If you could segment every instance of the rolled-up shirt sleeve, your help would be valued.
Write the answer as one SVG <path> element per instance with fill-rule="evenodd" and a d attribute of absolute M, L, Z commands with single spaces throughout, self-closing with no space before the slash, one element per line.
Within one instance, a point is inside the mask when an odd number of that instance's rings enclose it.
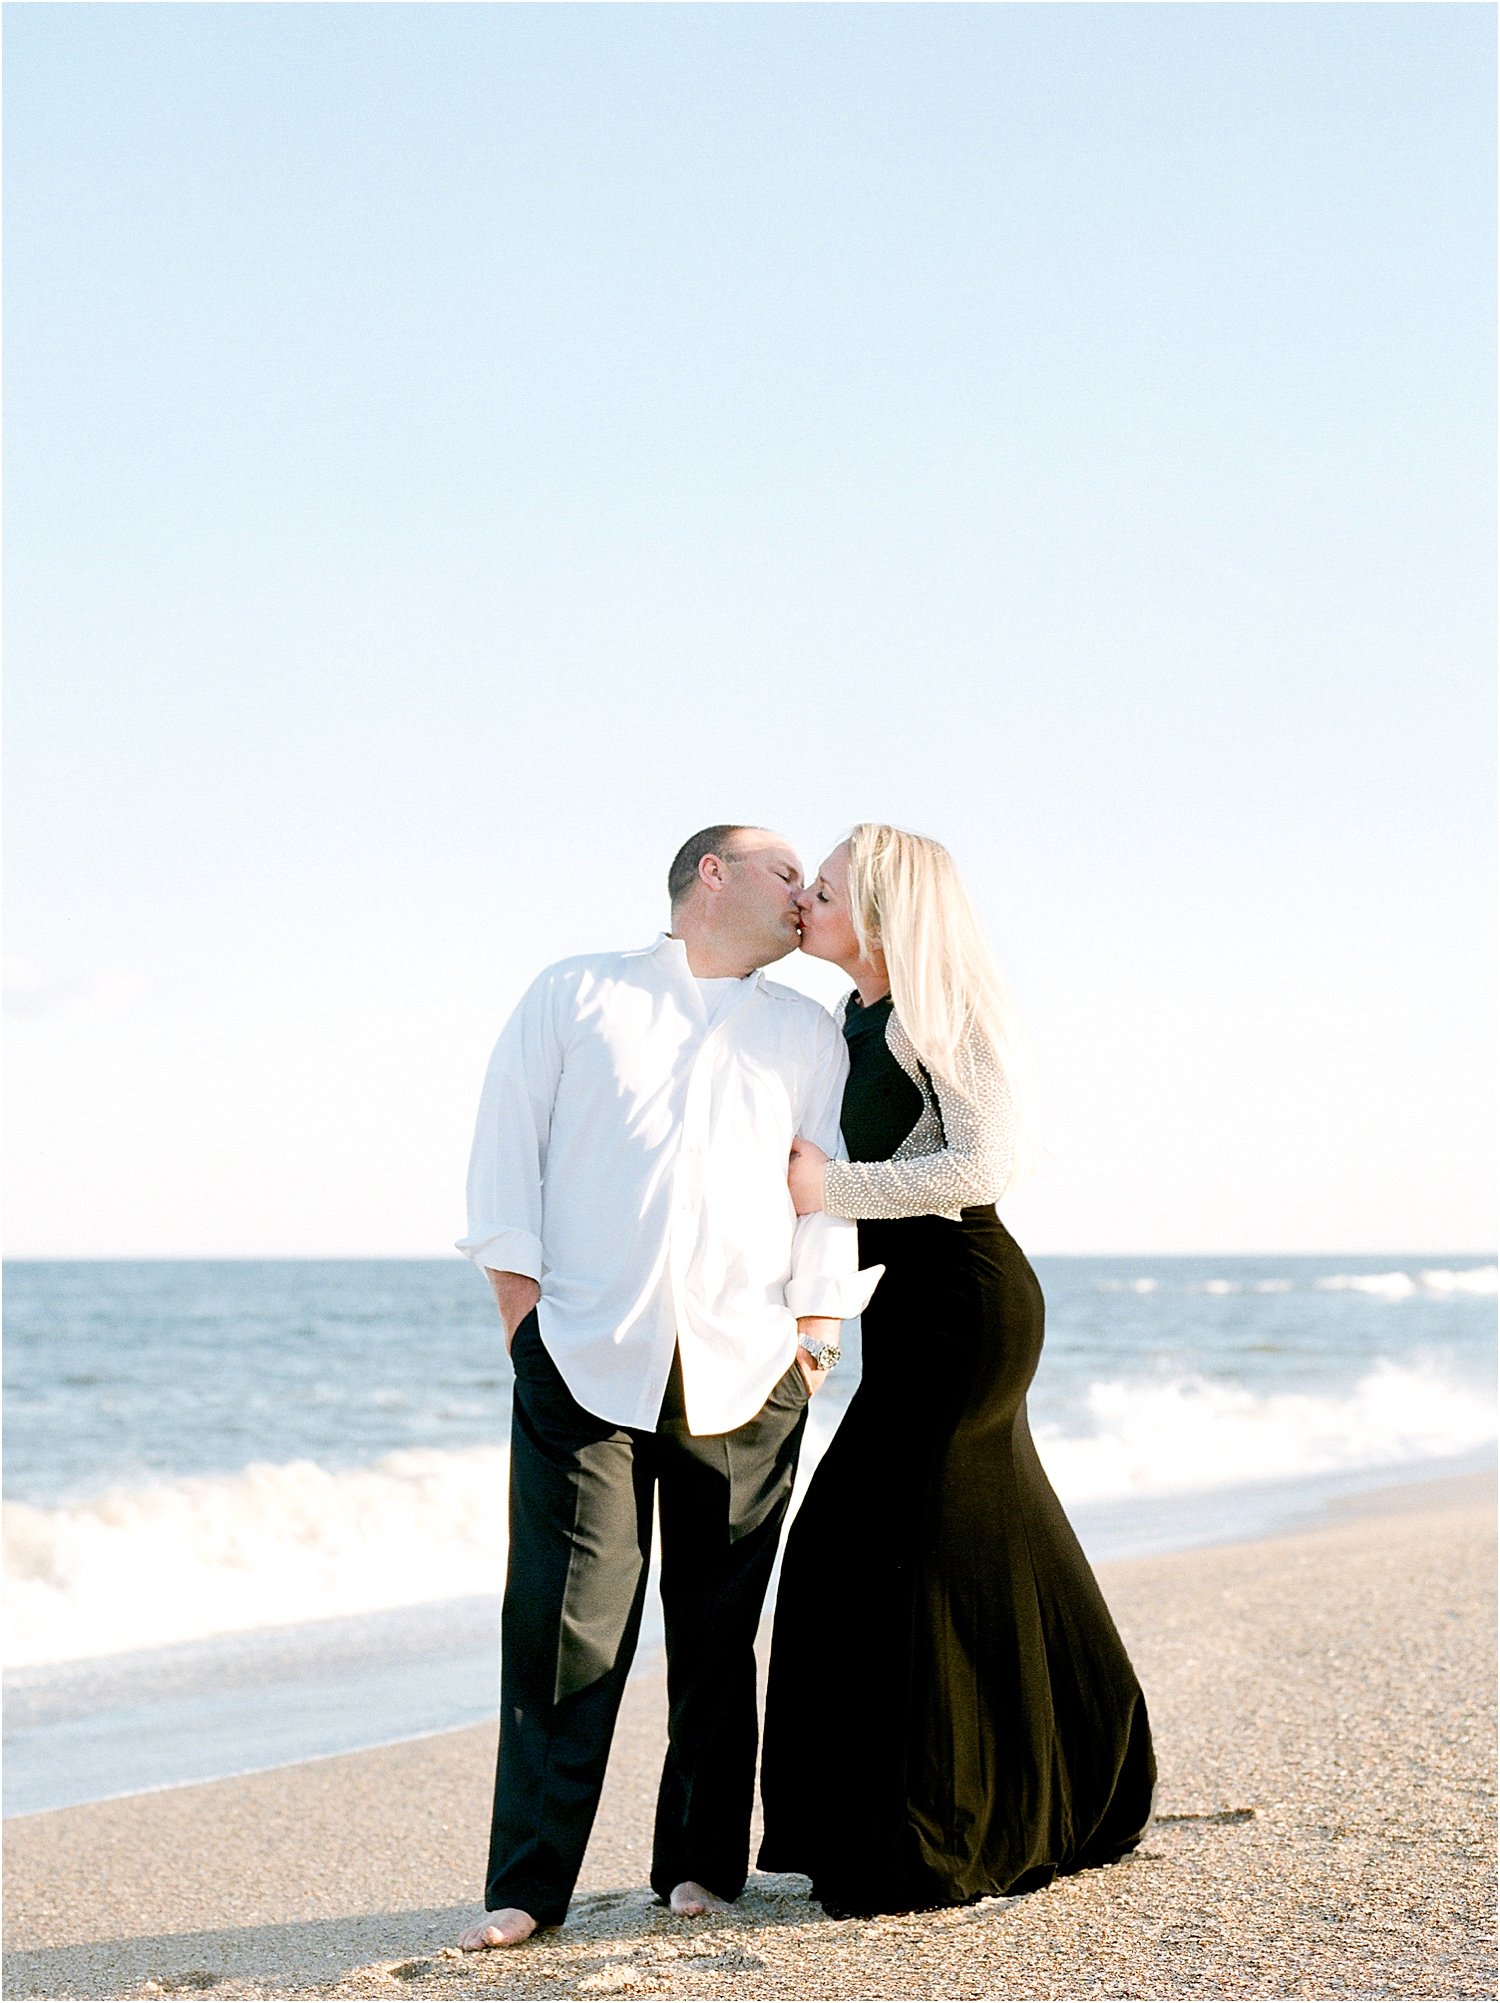
<path fill-rule="evenodd" d="M 786 1304 L 798 1319 L 813 1317 L 849 1319 L 863 1312 L 885 1268 L 880 1265 L 860 1270 L 857 1225 L 821 1210 L 799 1218 L 794 1236 L 791 1277 L 786 1288 Z M 818 1026 L 816 1053 L 806 1100 L 798 1126 L 799 1134 L 835 1159 L 846 1157 L 839 1124 L 843 1091 L 849 1068 L 845 1039 L 831 1017 Z"/>
<path fill-rule="evenodd" d="M 524 1274 L 540 1283 L 545 1272 L 542 1232 L 542 1186 L 551 1118 L 562 1062 L 554 977 L 549 971 L 532 984 L 516 1008 L 495 1046 L 482 1090 L 467 1178 L 468 1230 L 456 1248 L 483 1268 Z"/>

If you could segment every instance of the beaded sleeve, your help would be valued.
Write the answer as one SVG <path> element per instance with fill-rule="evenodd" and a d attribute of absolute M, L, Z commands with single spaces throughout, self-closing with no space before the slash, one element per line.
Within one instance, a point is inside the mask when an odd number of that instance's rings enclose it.
<path fill-rule="evenodd" d="M 887 1046 L 923 1096 L 923 1112 L 889 1160 L 877 1162 L 830 1160 L 825 1171 L 824 1209 L 846 1219 L 890 1219 L 929 1215 L 957 1218 L 962 1208 L 998 1201 L 1008 1183 L 1014 1155 L 1014 1117 L 1012 1096 L 1002 1068 L 988 1045 L 977 1038 L 960 1050 L 957 1081 L 933 1078 L 925 1069 L 894 1011 L 887 1020 Z"/>

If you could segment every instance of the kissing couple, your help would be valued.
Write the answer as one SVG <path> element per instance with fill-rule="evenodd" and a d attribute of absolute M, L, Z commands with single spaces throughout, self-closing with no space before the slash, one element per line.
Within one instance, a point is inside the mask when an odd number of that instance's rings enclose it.
<path fill-rule="evenodd" d="M 677 1915 L 724 1910 L 746 1885 L 758 1736 L 754 1644 L 812 1400 L 839 1361 L 839 1322 L 862 1314 L 862 1377 L 790 1531 L 776 1603 L 761 1769 L 764 1870 L 804 1873 L 830 1915 L 905 1912 L 1029 1890 L 1134 1848 L 1149 1819 L 1155 1772 L 1146 1708 L 1129 1657 L 1031 1442 L 1024 1401 L 1043 1346 L 1043 1296 L 1034 1272 L 995 1210 L 1029 1151 L 1033 1120 L 1022 1034 L 950 855 L 933 839 L 864 822 L 828 856 L 810 887 L 791 845 L 763 827 L 716 824 L 685 842 L 668 870 L 670 926 L 649 948 L 566 959 L 538 975 L 500 1036 L 483 1089 L 470 1168 L 465 1253 L 488 1273 L 514 1370 L 507 1574 L 502 1616 L 501 1719 L 483 1920 L 461 1938 L 465 1950 L 510 1947 L 565 1919 L 599 1801 L 613 1728 L 640 1629 L 656 1511 L 667 1671 L 668 1745 L 656 1806 L 650 1884 Z M 795 949 L 840 966 L 852 986 L 838 1016 L 763 973 Z"/>

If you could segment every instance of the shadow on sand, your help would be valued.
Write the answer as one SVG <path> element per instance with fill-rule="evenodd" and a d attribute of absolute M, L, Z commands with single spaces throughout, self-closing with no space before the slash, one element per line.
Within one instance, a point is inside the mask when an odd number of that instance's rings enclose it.
<path fill-rule="evenodd" d="M 137 1936 L 8 1953 L 3 1961 L 5 1997 L 100 1998 L 256 1994 L 290 1997 L 348 1984 L 348 1994 L 561 1997 L 596 1995 L 655 1987 L 649 1972 L 688 1962 L 696 1978 L 745 1976 L 761 1966 L 754 1942 L 769 1931 L 832 1924 L 808 1897 L 804 1878 L 761 1875 L 753 1879 L 732 1914 L 678 1920 L 644 1887 L 578 1896 L 565 1926 L 539 1934 L 523 1948 L 463 1956 L 452 1945 L 476 1917 L 472 1906 L 343 1916 L 295 1923 Z"/>

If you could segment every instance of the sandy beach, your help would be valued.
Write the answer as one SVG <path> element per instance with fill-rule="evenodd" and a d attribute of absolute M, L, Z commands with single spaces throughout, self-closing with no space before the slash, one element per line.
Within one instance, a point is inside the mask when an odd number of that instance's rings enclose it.
<path fill-rule="evenodd" d="M 807 1899 L 804 1879 L 755 1876 L 732 1917 L 676 1922 L 643 1883 L 665 1700 L 655 1669 L 632 1681 L 580 1893 L 566 1926 L 517 1951 L 462 1958 L 449 1945 L 474 1914 L 487 1818 L 494 1731 L 474 1729 L 249 1776 L 16 1819 L 5 1825 L 7 1996 L 439 1997 L 1477 1997 L 1494 1995 L 1494 1482 L 1477 1477 L 1374 1493 L 1302 1534 L 1108 1565 L 1100 1573 L 1151 1702 L 1162 1774 L 1154 1826 L 1135 1857 L 1028 1896 L 902 1920 L 829 1922 Z"/>

